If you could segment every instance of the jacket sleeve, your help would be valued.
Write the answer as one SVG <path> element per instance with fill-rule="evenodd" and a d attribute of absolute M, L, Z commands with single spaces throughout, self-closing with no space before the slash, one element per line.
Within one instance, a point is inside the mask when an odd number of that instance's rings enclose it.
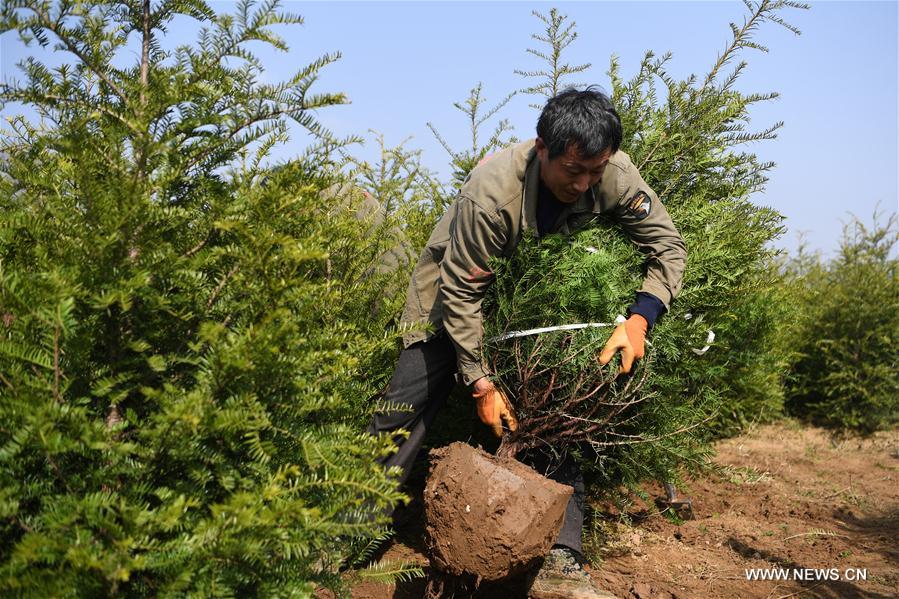
<path fill-rule="evenodd" d="M 491 257 L 500 255 L 506 243 L 506 229 L 490 214 L 464 195 L 460 198 L 455 218 L 450 226 L 450 239 L 440 267 L 440 294 L 443 305 L 443 325 L 456 347 L 459 371 L 466 385 L 490 373 L 482 362 L 481 349 L 483 334 L 482 302 L 487 289 L 493 281 L 493 273 L 488 270 L 488 262 Z"/>
<path fill-rule="evenodd" d="M 615 218 L 629 237 L 647 257 L 645 277 L 639 292 L 648 293 L 659 299 L 667 310 L 681 289 L 687 255 L 685 242 L 675 227 L 666 209 L 656 194 L 644 181 L 634 165 L 628 160 L 625 168 L 620 172 L 615 185 Z"/>

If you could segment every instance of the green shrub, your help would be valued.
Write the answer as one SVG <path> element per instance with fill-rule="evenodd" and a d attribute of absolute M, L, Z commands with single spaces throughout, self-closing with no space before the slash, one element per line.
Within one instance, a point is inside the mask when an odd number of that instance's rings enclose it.
<path fill-rule="evenodd" d="M 335 566 L 354 552 L 353 540 L 378 534 L 379 521 L 369 515 L 401 498 L 375 459 L 391 449 L 360 430 L 366 404 L 387 375 L 396 340 L 384 330 L 392 314 L 373 309 L 398 278 L 377 268 L 380 257 L 392 244 L 393 223 L 356 219 L 359 206 L 350 200 L 336 206 L 321 193 L 336 182 L 310 158 L 273 170 L 264 166 L 270 148 L 286 139 L 287 119 L 323 136 L 309 110 L 344 101 L 342 95 L 309 93 L 316 72 L 337 56 L 323 56 L 283 84 L 259 84 L 260 65 L 246 47 L 257 41 L 284 46 L 269 26 L 300 22 L 270 2 L 258 8 L 244 1 L 235 15 L 216 16 L 205 3 L 194 1 L 153 3 L 4 3 L 0 31 L 16 30 L 43 45 L 60 42 L 75 60 L 53 70 L 34 60 L 25 61 L 26 82 L 2 86 L 0 100 L 29 103 L 43 120 L 40 126 L 15 118 L 0 147 L 0 506 L 0 594 L 11 596 L 311 596 L 316 585 L 340 586 Z M 197 46 L 162 51 L 159 32 L 180 12 L 212 23 Z M 112 66 L 131 33 L 147 42 L 132 69 Z"/>
<path fill-rule="evenodd" d="M 784 232 L 780 213 L 748 199 L 764 188 L 773 165 L 742 149 L 748 143 L 774 139 L 781 122 L 760 131 L 747 130 L 751 105 L 777 98 L 778 93 L 740 93 L 734 87 L 748 63 L 737 58 L 745 48 L 760 49 L 752 39 L 757 28 L 768 21 L 800 33 L 782 19 L 787 8 L 808 8 L 803 3 L 787 2 L 748 4 L 750 12 L 741 25 L 732 25 L 733 38 L 701 80 L 694 75 L 682 80 L 673 79 L 664 68 L 671 55 L 658 58 L 647 52 L 637 75 L 627 82 L 620 80 L 616 59 L 612 63 L 613 94 L 626 134 L 621 148 L 628 151 L 647 183 L 658 192 L 687 244 L 688 258 L 683 289 L 665 320 L 689 315 L 703 319 L 716 338 L 709 352 L 691 366 L 677 363 L 677 356 L 686 354 L 686 347 L 674 348 L 664 396 L 675 402 L 678 396 L 714 391 L 718 398 L 704 434 L 711 436 L 734 434 L 749 423 L 773 420 L 783 411 L 783 381 L 790 363 L 789 327 L 795 308 L 778 267 L 781 256 L 770 244 Z M 654 335 L 663 344 L 661 325 Z"/>
<path fill-rule="evenodd" d="M 899 424 L 899 271 L 899 261 L 895 253 L 899 236 L 897 218 L 894 213 L 882 224 L 876 216 L 872 225 L 867 227 L 855 217 L 844 228 L 839 254 L 830 262 L 822 262 L 820 257 L 800 256 L 790 264 L 802 309 L 799 329 L 795 341 L 798 356 L 790 382 L 788 408 L 793 415 L 821 425 L 867 433 Z"/>

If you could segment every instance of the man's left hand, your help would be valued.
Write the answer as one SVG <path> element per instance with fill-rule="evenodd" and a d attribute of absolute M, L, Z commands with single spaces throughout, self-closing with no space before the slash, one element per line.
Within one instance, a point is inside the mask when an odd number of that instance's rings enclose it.
<path fill-rule="evenodd" d="M 599 363 L 603 366 L 607 364 L 617 352 L 621 350 L 622 360 L 621 373 L 630 373 L 634 360 L 643 358 L 645 347 L 645 338 L 648 326 L 647 320 L 639 314 L 632 314 L 625 322 L 617 326 L 599 356 Z"/>

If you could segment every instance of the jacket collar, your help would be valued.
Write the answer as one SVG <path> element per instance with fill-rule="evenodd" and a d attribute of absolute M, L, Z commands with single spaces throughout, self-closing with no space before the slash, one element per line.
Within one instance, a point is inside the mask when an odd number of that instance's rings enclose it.
<path fill-rule="evenodd" d="M 528 155 L 523 184 L 522 195 L 521 227 L 523 232 L 531 229 L 535 234 L 537 230 L 537 204 L 539 191 L 540 163 L 536 153 L 536 149 L 531 148 Z"/>
<path fill-rule="evenodd" d="M 598 184 L 597 186 L 588 188 L 577 200 L 575 203 L 570 206 L 570 213 L 579 213 L 590 212 L 597 214 L 601 212 L 600 204 L 596 192 L 598 189 Z"/>

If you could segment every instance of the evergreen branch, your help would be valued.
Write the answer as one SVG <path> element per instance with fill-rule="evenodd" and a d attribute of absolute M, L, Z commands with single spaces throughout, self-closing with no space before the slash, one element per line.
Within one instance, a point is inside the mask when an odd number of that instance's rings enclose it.
<path fill-rule="evenodd" d="M 58 325 L 54 327 L 53 350 L 53 367 L 54 375 L 53 396 L 55 401 L 61 402 L 60 389 L 60 379 L 61 373 L 59 363 L 60 351 L 59 340 L 59 327 Z"/>
<path fill-rule="evenodd" d="M 457 154 L 453 152 L 451 148 L 448 143 L 437 130 L 435 126 L 431 122 L 427 122 L 426 124 L 440 144 L 450 156 L 454 161 L 457 157 Z"/>
<path fill-rule="evenodd" d="M 15 392 L 17 390 L 16 389 L 12 384 L 4 375 L 2 371 L 0 371 L 0 381 L 1 381 L 10 389 Z"/>
<path fill-rule="evenodd" d="M 212 231 L 209 232 L 211 233 L 200 242 L 186 252 L 183 257 L 186 258 L 190 258 L 204 248 L 211 240 L 213 235 Z"/>
<path fill-rule="evenodd" d="M 517 74 L 528 77 L 551 77 L 551 73 L 543 70 L 537 71 L 531 71 L 515 70 L 513 74 Z M 539 86 L 540 87 L 550 86 L 550 84 L 546 83 Z"/>
<path fill-rule="evenodd" d="M 142 40 L 140 70 L 140 84 L 141 88 L 140 97 L 140 104 L 143 109 L 146 105 L 146 92 L 149 82 L 149 69 L 151 37 L 150 21 L 151 15 L 150 0 L 143 0 L 142 9 Z"/>
<path fill-rule="evenodd" d="M 66 33 L 61 22 L 64 11 L 60 12 L 60 19 L 54 22 L 49 17 L 47 11 L 32 7 L 39 19 L 37 25 L 55 34 L 69 52 L 73 54 L 101 80 L 105 83 L 114 94 L 126 105 L 128 105 L 128 99 L 123 89 L 118 86 L 109 76 L 107 72 L 89 58 Z"/>
<path fill-rule="evenodd" d="M 408 582 L 415 579 L 425 577 L 425 573 L 422 567 L 418 564 L 404 560 L 382 560 L 365 568 L 357 573 L 360 578 L 374 582 L 385 584 L 400 582 Z"/>
<path fill-rule="evenodd" d="M 800 30 L 786 22 L 776 13 L 785 8 L 810 9 L 808 4 L 786 0 L 762 0 L 756 4 L 751 0 L 743 0 L 750 13 L 749 17 L 745 18 L 742 27 L 737 27 L 734 23 L 730 24 L 732 35 L 732 40 L 723 53 L 720 54 L 715 64 L 706 76 L 702 89 L 710 85 L 715 79 L 719 71 L 731 60 L 738 50 L 745 48 L 752 48 L 767 53 L 768 48 L 751 41 L 751 36 L 762 21 L 771 21 L 786 28 L 797 35 L 801 34 Z"/>
<path fill-rule="evenodd" d="M 235 264 L 221 280 L 214 290 L 206 304 L 207 310 L 213 306 L 229 280 L 240 270 L 240 264 Z"/>
<path fill-rule="evenodd" d="M 509 94 L 494 106 L 482 113 L 483 104 L 487 101 L 482 95 L 483 84 L 479 82 L 475 87 L 470 90 L 469 95 L 464 101 L 452 103 L 454 107 L 466 115 L 471 139 L 471 145 L 470 149 L 458 152 L 454 151 L 432 123 L 426 123 L 432 133 L 451 158 L 451 164 L 454 169 L 454 179 L 460 185 L 475 166 L 490 152 L 506 143 L 501 137 L 503 133 L 513 129 L 507 120 L 501 120 L 493 132 L 486 144 L 481 144 L 479 137 L 482 125 L 508 103 L 516 92 Z"/>
<path fill-rule="evenodd" d="M 4 84 L 0 84 L 0 95 L 10 100 L 38 104 L 46 104 L 53 105 L 58 103 L 70 105 L 74 107 L 83 105 L 84 99 L 78 97 L 66 96 L 50 93 L 9 87 Z M 91 109 L 113 118 L 128 128 L 131 133 L 138 134 L 139 130 L 121 114 L 108 107 L 98 103 L 91 103 Z"/>
<path fill-rule="evenodd" d="M 548 70 L 533 71 L 515 70 L 514 73 L 526 77 L 538 77 L 546 79 L 545 82 L 520 90 L 524 94 L 541 95 L 551 98 L 559 93 L 563 85 L 562 80 L 565 76 L 585 71 L 591 67 L 590 63 L 573 66 L 562 62 L 561 57 L 563 51 L 577 38 L 577 34 L 574 30 L 576 23 L 572 21 L 563 27 L 568 16 L 559 14 L 556 8 L 552 8 L 548 16 L 543 14 L 536 10 L 531 13 L 545 24 L 545 35 L 532 34 L 531 38 L 549 46 L 547 52 L 527 47 L 526 52 L 534 56 L 548 64 Z"/>
<path fill-rule="evenodd" d="M 46 351 L 36 348 L 29 348 L 13 341 L 0 339 L 0 353 L 4 354 L 8 357 L 20 360 L 43 368 L 49 370 L 53 369 L 52 357 L 47 354 Z"/>

